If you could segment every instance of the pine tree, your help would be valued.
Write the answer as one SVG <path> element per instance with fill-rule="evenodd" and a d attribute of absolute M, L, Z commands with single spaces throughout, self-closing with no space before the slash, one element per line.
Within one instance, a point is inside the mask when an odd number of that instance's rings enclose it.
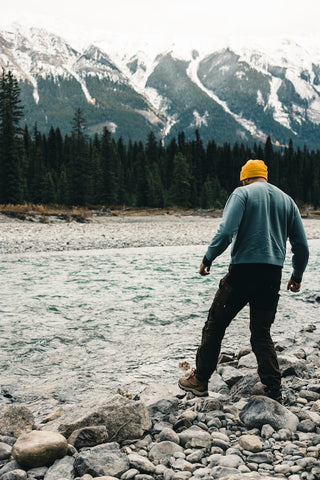
<path fill-rule="evenodd" d="M 19 125 L 23 113 L 23 109 L 20 98 L 20 89 L 16 80 L 10 71 L 7 74 L 3 69 L 0 81 L 0 203 L 8 203 L 17 204 L 23 201 L 22 159 L 22 145 L 17 136 L 21 133 Z"/>
<path fill-rule="evenodd" d="M 81 109 L 78 108 L 75 113 L 72 123 L 71 140 L 71 156 L 68 168 L 68 173 L 70 189 L 70 200 L 73 205 L 84 205 L 87 200 L 88 161 L 88 147 L 86 139 L 85 130 L 86 129 L 85 122 Z"/>

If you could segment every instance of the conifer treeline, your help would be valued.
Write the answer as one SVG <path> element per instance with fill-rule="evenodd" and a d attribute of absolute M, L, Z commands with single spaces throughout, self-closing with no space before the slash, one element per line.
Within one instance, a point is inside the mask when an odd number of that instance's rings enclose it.
<path fill-rule="evenodd" d="M 197 130 L 193 140 L 187 140 L 183 132 L 164 147 L 151 131 L 146 143 L 136 142 L 125 145 L 121 139 L 115 140 L 106 128 L 91 139 L 85 135 L 85 122 L 80 109 L 75 112 L 71 132 L 63 138 L 59 129 L 51 128 L 48 135 L 43 135 L 35 126 L 31 134 L 27 126 L 21 132 L 19 125 L 22 113 L 19 97 L 19 87 L 12 74 L 3 72 L 0 82 L 0 204 L 19 204 L 27 202 L 38 204 L 46 204 L 106 206 L 119 205 L 157 207 L 167 207 L 173 205 L 184 207 L 219 208 L 223 206 L 229 194 L 239 183 L 239 173 L 243 164 L 250 158 L 264 159 L 269 168 L 269 180 L 289 194 L 298 202 L 311 204 L 316 208 L 320 205 L 320 150 L 308 152 L 307 148 L 294 150 L 292 140 L 282 151 L 273 149 L 270 137 L 263 146 L 255 144 L 252 149 L 242 144 L 218 146 L 213 140 L 204 145 Z"/>

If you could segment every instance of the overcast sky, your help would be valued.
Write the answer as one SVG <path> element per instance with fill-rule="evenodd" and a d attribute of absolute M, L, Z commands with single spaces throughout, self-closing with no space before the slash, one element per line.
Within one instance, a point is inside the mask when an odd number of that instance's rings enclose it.
<path fill-rule="evenodd" d="M 40 0 L 10 0 L 2 3 L 0 25 L 8 24 L 14 21 L 48 28 L 69 38 L 74 37 L 101 38 L 102 33 L 126 35 L 130 38 L 158 35 L 174 41 L 177 37 L 202 37 L 211 38 L 234 35 L 267 36 L 294 36 L 319 34 L 320 0 L 269 0 L 265 1 L 253 0 L 86 0 L 56 0 L 52 1 Z"/>

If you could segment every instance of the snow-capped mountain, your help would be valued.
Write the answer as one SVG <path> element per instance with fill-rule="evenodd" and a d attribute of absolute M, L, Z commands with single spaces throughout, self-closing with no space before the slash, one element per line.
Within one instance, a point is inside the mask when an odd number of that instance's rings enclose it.
<path fill-rule="evenodd" d="M 264 141 L 269 134 L 275 144 L 286 145 L 291 137 L 295 144 L 319 149 L 320 127 L 320 49 L 316 45 L 290 40 L 278 40 L 273 44 L 255 41 L 245 45 L 233 39 L 227 43 L 198 49 L 179 45 L 159 50 L 148 47 L 135 50 L 132 45 L 126 50 L 117 48 L 110 42 L 99 42 L 79 51 L 60 37 L 42 29 L 16 27 L 0 33 L 0 66 L 12 71 L 20 81 L 22 101 L 25 106 L 25 119 L 30 128 L 36 122 L 40 130 L 58 126 L 64 131 L 69 131 L 74 111 L 79 107 L 83 110 L 90 132 L 99 131 L 104 124 L 117 136 L 143 141 L 152 129 L 160 138 L 169 139 L 182 131 L 191 138 L 197 128 L 203 140 L 214 139 L 219 143 L 237 141 L 241 142 Z"/>

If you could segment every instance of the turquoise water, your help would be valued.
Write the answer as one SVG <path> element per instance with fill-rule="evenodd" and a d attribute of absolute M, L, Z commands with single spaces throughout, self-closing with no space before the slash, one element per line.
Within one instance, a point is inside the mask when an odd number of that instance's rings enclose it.
<path fill-rule="evenodd" d="M 202 327 L 219 281 L 228 268 L 229 252 L 225 253 L 213 266 L 211 275 L 205 279 L 198 275 L 198 267 L 205 250 L 203 246 L 113 249 L 107 250 L 13 255 L 4 255 L 0 261 L 0 361 L 2 389 L 19 398 L 28 400 L 53 398 L 63 401 L 75 401 L 95 392 L 114 393 L 119 386 L 137 394 L 149 383 L 162 382 L 175 383 L 180 374 L 179 361 L 186 360 L 193 364 L 196 347 L 200 340 Z M 289 257 L 284 269 L 281 298 L 273 333 L 276 338 L 294 336 L 303 326 L 318 322 L 320 294 L 320 240 L 310 241 L 311 257 L 301 293 L 295 295 L 285 290 L 290 270 Z M 249 345 L 248 312 L 246 307 L 229 327 L 223 346 L 224 351 L 232 350 L 237 352 L 240 347 Z"/>

